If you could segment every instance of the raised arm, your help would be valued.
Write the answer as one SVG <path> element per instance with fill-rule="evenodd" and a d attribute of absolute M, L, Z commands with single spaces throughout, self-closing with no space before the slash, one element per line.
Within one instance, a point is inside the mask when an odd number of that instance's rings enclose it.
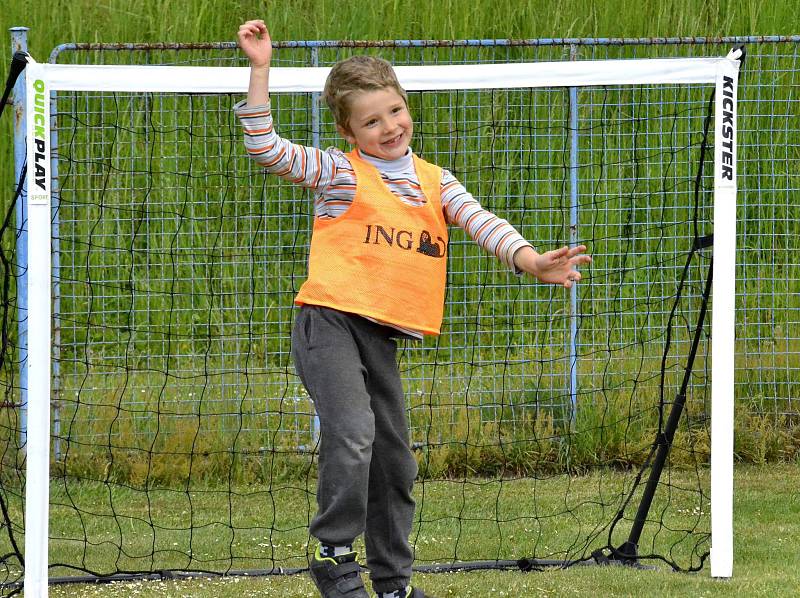
<path fill-rule="evenodd" d="M 269 99 L 269 72 L 272 55 L 272 46 L 269 32 L 263 20 L 250 20 L 241 25 L 238 32 L 238 44 L 250 61 L 251 66 L 247 102 L 247 106 L 258 106 L 266 104 Z"/>
<path fill-rule="evenodd" d="M 250 20 L 241 25 L 238 32 L 238 44 L 249 60 L 251 67 L 247 100 L 233 107 L 243 126 L 245 147 L 252 158 L 269 172 L 294 183 L 319 191 L 328 187 L 335 179 L 337 170 L 332 156 L 316 148 L 303 146 L 282 138 L 275 132 L 269 98 L 269 73 L 272 54 L 272 46 L 269 32 L 263 20 Z"/>

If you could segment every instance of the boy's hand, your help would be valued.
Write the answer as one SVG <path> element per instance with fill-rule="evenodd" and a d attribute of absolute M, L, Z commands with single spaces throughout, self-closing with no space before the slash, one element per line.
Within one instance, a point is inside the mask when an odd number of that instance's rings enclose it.
<path fill-rule="evenodd" d="M 268 67 L 270 63 L 272 55 L 272 46 L 269 32 L 263 20 L 250 20 L 240 26 L 238 32 L 238 42 L 240 47 L 248 57 L 253 68 Z"/>
<path fill-rule="evenodd" d="M 514 254 L 514 262 L 518 269 L 535 276 L 542 282 L 561 285 L 568 289 L 581 279 L 581 274 L 575 268 L 580 265 L 591 263 L 591 257 L 584 254 L 587 246 L 582 245 L 571 248 L 566 246 L 556 250 L 549 251 L 543 254 L 539 254 L 530 247 L 523 247 Z"/>

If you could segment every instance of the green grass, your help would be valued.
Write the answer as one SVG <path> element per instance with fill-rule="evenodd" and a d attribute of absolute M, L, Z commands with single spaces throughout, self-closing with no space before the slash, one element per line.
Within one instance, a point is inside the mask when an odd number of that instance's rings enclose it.
<path fill-rule="evenodd" d="M 794 596 L 800 591 L 800 558 L 795 545 L 800 532 L 800 501 L 797 490 L 800 485 L 800 468 L 796 465 L 736 466 L 735 478 L 734 536 L 735 540 L 734 574 L 731 580 L 710 579 L 708 566 L 697 574 L 675 573 L 660 567 L 654 571 L 635 570 L 619 567 L 581 567 L 532 573 L 508 572 L 482 572 L 416 575 L 415 581 L 438 597 L 471 596 L 478 598 L 493 596 L 523 597 L 532 596 L 586 596 L 600 591 L 607 596 Z M 267 578 L 120 583 L 109 585 L 51 586 L 51 596 L 89 597 L 140 596 L 215 598 L 256 596 L 309 597 L 314 596 L 310 582 L 304 576 L 276 577 Z M 424 558 L 439 551 L 452 553 L 455 537 L 450 529 L 418 537 L 418 556 Z M 464 526 L 458 541 L 468 559 L 471 545 L 496 541 L 495 534 L 476 527 Z M 505 541 L 516 546 L 517 555 L 527 554 L 526 547 L 533 538 L 531 531 L 519 527 L 506 535 Z M 304 535 L 300 530 L 295 537 L 282 536 L 280 543 L 291 546 L 301 564 L 307 547 Z M 448 493 L 428 488 L 432 509 L 446 510 L 453 497 Z M 539 485 L 538 497 L 544 507 L 560 500 L 560 487 L 551 492 Z M 199 537 L 195 548 L 199 554 L 214 539 L 211 535 Z M 532 482 L 524 482 L 515 490 L 520 499 L 533 490 Z M 254 518 L 269 517 L 269 511 L 262 509 L 249 514 Z M 304 517 L 306 504 L 302 499 L 298 506 Z M 571 524 L 564 522 L 564 532 L 569 533 Z M 582 479 L 576 478 L 573 483 L 580 485 Z M 596 482 L 590 475 L 590 487 Z"/>
<path fill-rule="evenodd" d="M 145 3 L 134 11 L 122 0 L 95 3 L 87 0 L 34 0 L 23 5 L 8 6 L 3 15 L 2 26 L 25 25 L 34 29 L 38 57 L 43 56 L 59 42 L 185 42 L 233 40 L 239 23 L 247 18 L 265 17 L 277 39 L 414 39 L 671 36 L 703 36 L 794 33 L 785 29 L 794 22 L 793 4 L 788 0 L 763 3 L 752 0 L 740 2 L 713 0 L 702 4 L 689 0 L 676 0 L 669 3 L 647 0 L 635 5 L 626 0 L 592 1 L 568 0 L 556 6 L 543 0 L 480 2 L 464 0 L 421 0 L 415 3 L 392 0 L 337 2 L 330 0 L 295 0 L 288 4 L 244 0 L 231 7 L 217 0 L 167 1 L 156 3 Z"/>

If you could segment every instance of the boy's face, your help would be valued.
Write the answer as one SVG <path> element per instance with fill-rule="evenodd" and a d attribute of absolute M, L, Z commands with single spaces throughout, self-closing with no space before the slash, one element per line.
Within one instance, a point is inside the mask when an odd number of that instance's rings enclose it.
<path fill-rule="evenodd" d="M 356 145 L 361 151 L 385 160 L 394 160 L 405 155 L 409 146 L 413 130 L 413 122 L 403 97 L 393 88 L 384 88 L 378 90 L 364 91 L 355 95 L 350 104 L 349 130 L 342 127 L 337 127 L 341 135 L 350 143 Z"/>

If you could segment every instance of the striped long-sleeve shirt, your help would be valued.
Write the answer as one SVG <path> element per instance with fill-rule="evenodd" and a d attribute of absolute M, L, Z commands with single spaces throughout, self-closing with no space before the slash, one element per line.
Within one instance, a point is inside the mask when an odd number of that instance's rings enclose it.
<path fill-rule="evenodd" d="M 353 168 L 344 152 L 336 148 L 324 150 L 293 143 L 280 137 L 275 130 L 269 104 L 249 107 L 241 102 L 234 107 L 244 129 L 244 142 L 249 155 L 269 172 L 291 182 L 313 190 L 315 216 L 319 218 L 336 218 L 345 212 L 354 200 L 356 191 L 356 177 Z M 449 171 L 442 169 L 441 202 L 447 222 L 461 227 L 476 243 L 499 258 L 508 268 L 515 270 L 514 253 L 521 248 L 530 245 L 509 223 L 483 208 L 479 203 Z M 413 161 L 410 149 L 405 156 L 397 160 L 387 161 L 362 153 L 362 157 L 376 167 L 389 190 L 409 205 L 418 206 L 426 201 L 414 169 Z"/>

